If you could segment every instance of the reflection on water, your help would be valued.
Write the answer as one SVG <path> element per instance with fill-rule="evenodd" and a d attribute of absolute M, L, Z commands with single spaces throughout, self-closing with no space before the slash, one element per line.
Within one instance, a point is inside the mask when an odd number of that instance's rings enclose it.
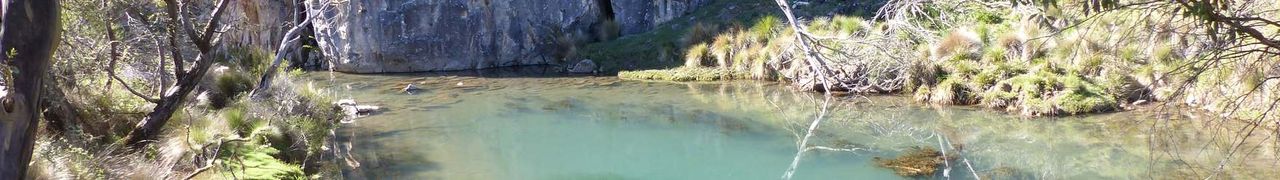
<path fill-rule="evenodd" d="M 821 105 L 817 94 L 793 91 L 773 83 L 749 82 L 684 84 L 619 80 L 611 77 L 561 77 L 544 70 L 524 68 L 452 73 L 383 75 L 348 75 L 317 73 L 312 75 L 344 96 L 391 109 L 383 114 L 358 120 L 341 131 L 360 167 L 348 173 L 349 178 L 401 179 L 777 179 L 791 162 L 798 137 Z M 1172 120 L 1154 121 L 1159 114 L 1139 111 L 1056 119 L 1025 119 L 968 107 L 931 108 L 912 104 L 908 98 L 880 96 L 863 98 L 845 97 L 836 104 L 810 144 L 827 147 L 859 149 L 853 152 L 815 151 L 806 156 L 794 179 L 897 179 L 891 170 L 875 166 L 873 157 L 891 157 L 916 147 L 947 147 L 949 155 L 963 157 L 951 163 L 950 178 L 969 179 L 976 175 L 991 179 L 1047 178 L 1052 179 L 1141 178 L 1179 178 L 1208 176 L 1238 138 L 1231 138 L 1239 127 L 1208 122 L 1205 118 L 1172 114 Z M 1275 177 L 1277 147 L 1273 133 L 1258 132 L 1234 157 L 1216 177 L 1249 179 Z M 411 95 L 400 90 L 410 83 L 424 90 Z M 944 178 L 940 171 L 934 178 Z"/>

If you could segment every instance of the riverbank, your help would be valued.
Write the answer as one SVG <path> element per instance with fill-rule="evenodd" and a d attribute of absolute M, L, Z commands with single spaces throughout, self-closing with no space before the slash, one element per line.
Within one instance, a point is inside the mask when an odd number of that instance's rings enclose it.
<path fill-rule="evenodd" d="M 636 45 L 623 51 L 599 50 L 585 56 L 609 64 L 611 58 L 624 62 L 657 62 L 665 65 L 636 65 L 619 72 L 619 78 L 676 81 L 709 81 L 739 79 L 773 80 L 792 83 L 801 89 L 820 90 L 823 85 L 814 81 L 825 78 L 837 82 L 827 86 L 837 90 L 870 93 L 908 94 L 921 103 L 944 105 L 981 106 L 1024 116 L 1064 116 L 1122 111 L 1145 103 L 1168 103 L 1192 106 L 1230 118 L 1278 120 L 1269 107 L 1280 98 L 1280 61 L 1256 55 L 1217 60 L 1207 55 L 1217 51 L 1207 47 L 1207 37 L 1177 33 L 1198 30 L 1184 21 L 1160 21 L 1178 15 L 1132 9 L 1116 9 L 1094 15 L 1070 3 L 1048 7 L 1029 5 L 1018 6 L 950 1 L 926 2 L 935 15 L 869 19 L 877 14 L 858 14 L 847 9 L 882 9 L 884 14 L 904 7 L 838 3 L 817 3 L 795 9 L 798 13 L 812 15 L 803 22 L 807 32 L 814 37 L 831 73 L 826 75 L 811 72 L 795 42 L 794 30 L 778 19 L 780 12 L 774 5 L 729 1 L 695 13 L 686 21 L 674 21 L 665 26 L 674 30 L 647 33 L 586 47 L 612 47 L 620 45 Z M 729 7 L 755 9 L 765 13 L 737 14 L 723 11 Z M 635 60 L 634 56 L 651 60 Z"/>
<path fill-rule="evenodd" d="M 191 102 L 183 106 L 163 129 L 156 141 L 143 147 L 129 148 L 118 143 L 155 105 L 129 92 L 133 90 L 120 85 L 99 86 L 113 80 L 100 76 L 82 76 L 78 79 L 53 81 L 58 96 L 53 96 L 59 108 L 68 111 L 50 111 L 45 113 L 46 122 L 58 122 L 62 124 L 44 124 L 35 145 L 30 177 L 60 179 L 101 179 L 108 178 L 219 179 L 236 178 L 259 179 L 304 179 L 341 177 L 342 157 L 336 153 L 333 131 L 338 128 L 338 123 L 348 117 L 335 103 L 334 93 L 315 86 L 309 80 L 299 79 L 303 72 L 295 70 L 277 74 L 270 88 L 263 90 L 261 99 L 247 97 L 272 57 L 260 50 L 245 49 L 228 52 L 227 60 L 217 63 L 202 84 L 199 95 L 192 95 Z M 69 65 L 55 65 L 54 71 L 76 71 Z M 144 87 L 145 82 L 123 81 L 134 87 Z"/>

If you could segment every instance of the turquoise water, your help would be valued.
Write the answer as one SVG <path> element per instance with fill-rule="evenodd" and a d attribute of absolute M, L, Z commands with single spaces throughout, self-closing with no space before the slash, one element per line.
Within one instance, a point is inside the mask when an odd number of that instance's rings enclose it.
<path fill-rule="evenodd" d="M 758 82 L 700 83 L 677 83 L 626 81 L 610 77 L 562 77 L 536 69 L 507 69 L 491 71 L 387 75 L 311 74 L 340 96 L 387 108 L 385 112 L 356 120 L 339 131 L 358 166 L 345 174 L 350 178 L 391 179 L 780 179 L 794 157 L 799 136 L 819 112 L 822 99 L 816 94 L 791 90 L 777 84 Z M 942 148 L 958 159 L 948 162 L 952 170 L 925 177 L 931 179 L 973 179 L 975 175 L 989 179 L 1091 179 L 1180 178 L 1208 176 L 1206 168 L 1212 168 L 1232 141 L 1215 135 L 1224 133 L 1206 130 L 1235 128 L 1198 124 L 1198 117 L 1135 111 L 1072 118 L 1026 119 L 975 108 L 961 107 L 938 108 L 918 105 L 901 96 L 841 97 L 829 105 L 830 110 L 809 145 L 845 149 L 853 151 L 808 150 L 798 167 L 794 179 L 902 179 L 891 170 L 877 166 L 873 158 L 889 158 L 918 147 Z M 1249 157 L 1232 164 L 1216 177 L 1245 178 L 1274 177 L 1278 151 L 1272 143 L 1257 143 L 1256 148 L 1236 157 Z M 424 89 L 410 95 L 399 90 L 408 83 Z M 1154 122 L 1155 116 L 1174 116 L 1173 120 Z"/>

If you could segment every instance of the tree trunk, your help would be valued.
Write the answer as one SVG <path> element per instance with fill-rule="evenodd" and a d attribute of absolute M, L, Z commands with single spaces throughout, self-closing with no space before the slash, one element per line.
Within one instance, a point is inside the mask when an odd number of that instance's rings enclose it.
<path fill-rule="evenodd" d="M 166 8 L 173 20 L 172 27 L 179 28 L 173 31 L 184 30 L 200 52 L 196 59 L 196 65 L 188 71 L 178 73 L 178 79 L 175 89 L 164 95 L 153 109 L 142 121 L 135 125 L 134 129 L 124 138 L 123 142 L 132 147 L 140 147 L 155 139 L 176 111 L 180 110 L 188 96 L 199 85 L 200 81 L 210 68 L 214 61 L 211 57 L 216 52 L 213 48 L 216 42 L 214 34 L 220 23 L 220 18 L 228 4 L 229 0 L 220 0 L 213 11 L 209 21 L 201 34 L 196 34 L 196 30 L 187 25 L 186 20 L 180 13 L 176 13 L 181 5 L 174 0 L 165 0 Z M 175 58 L 175 63 L 184 60 Z M 170 48 L 179 48 L 175 46 Z"/>
<path fill-rule="evenodd" d="M 5 83 L 12 86 L 11 92 L 5 93 L 5 97 L 0 97 L 0 142 L 0 169 L 0 177 L 19 179 L 24 179 L 31 156 L 39 115 L 39 103 L 42 80 L 49 68 L 51 57 L 60 34 L 59 1 L 55 0 L 5 0 L 3 4 L 3 21 L 0 25 L 0 48 L 4 52 L 0 59 L 11 68 L 13 82 Z"/>

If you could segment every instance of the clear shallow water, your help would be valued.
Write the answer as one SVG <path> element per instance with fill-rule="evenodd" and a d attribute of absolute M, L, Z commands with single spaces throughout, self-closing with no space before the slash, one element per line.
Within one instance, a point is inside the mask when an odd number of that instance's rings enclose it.
<path fill-rule="evenodd" d="M 817 113 L 821 98 L 816 94 L 793 91 L 772 83 L 749 82 L 680 84 L 676 83 L 625 81 L 609 77 L 560 77 L 536 67 L 467 72 L 387 75 L 310 74 L 341 95 L 389 109 L 383 113 L 357 120 L 340 131 L 359 167 L 346 174 L 351 178 L 390 179 L 779 179 L 795 155 L 797 137 Z M 1027 119 L 966 107 L 931 108 L 912 104 L 909 98 L 881 96 L 865 98 L 844 98 L 831 104 L 832 110 L 810 144 L 827 147 L 857 149 L 853 152 L 811 151 L 804 158 L 793 179 L 901 179 L 890 170 L 875 166 L 874 157 L 891 157 L 917 147 L 957 146 L 946 151 L 963 159 L 952 162 L 951 178 L 972 179 L 975 174 L 991 179 L 1084 179 L 1181 178 L 1205 176 L 1235 139 L 1223 138 L 1231 132 L 1214 131 L 1237 127 L 1208 125 L 1197 118 L 1178 115 L 1172 121 L 1152 121 L 1157 113 L 1127 112 L 1075 118 Z M 1217 177 L 1255 179 L 1275 176 L 1277 150 L 1273 143 L 1256 143 L 1235 162 Z M 414 94 L 406 94 L 399 90 L 411 82 L 424 90 Z M 1272 134 L 1262 133 L 1253 141 L 1266 142 Z M 962 164 L 967 158 L 973 170 Z M 946 178 L 940 172 L 930 178 Z"/>

